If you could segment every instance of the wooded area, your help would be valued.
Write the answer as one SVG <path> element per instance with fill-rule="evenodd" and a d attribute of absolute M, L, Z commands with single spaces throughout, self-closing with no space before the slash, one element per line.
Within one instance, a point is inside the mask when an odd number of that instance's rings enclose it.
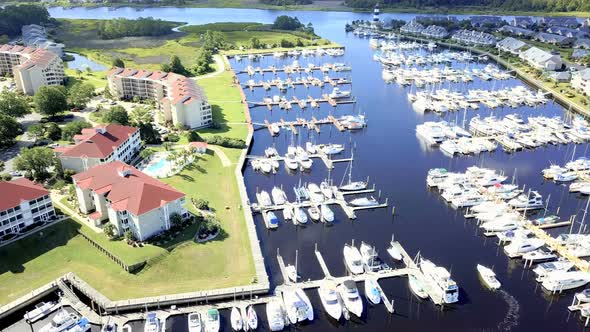
<path fill-rule="evenodd" d="M 418 9 L 432 7 L 442 7 L 451 9 L 461 7 L 465 8 L 467 7 L 475 9 L 490 9 L 512 11 L 532 11 L 555 12 L 580 11 L 590 11 L 590 1 L 586 0 L 346 0 L 345 4 L 350 7 L 357 8 L 371 8 L 378 2 L 383 7 L 410 7 Z"/>
<path fill-rule="evenodd" d="M 22 26 L 30 24 L 43 24 L 50 21 L 50 17 L 46 8 L 44 7 L 32 5 L 8 5 L 0 9 L 0 35 L 6 35 L 12 37 L 20 35 Z"/>
<path fill-rule="evenodd" d="M 158 36 L 168 34 L 172 32 L 172 29 L 176 24 L 172 22 L 163 21 L 159 19 L 155 19 L 151 17 L 143 18 L 141 17 L 135 20 L 131 20 L 123 18 L 102 21 L 98 28 L 98 35 L 103 39 L 114 39 L 123 37 L 140 36 Z"/>

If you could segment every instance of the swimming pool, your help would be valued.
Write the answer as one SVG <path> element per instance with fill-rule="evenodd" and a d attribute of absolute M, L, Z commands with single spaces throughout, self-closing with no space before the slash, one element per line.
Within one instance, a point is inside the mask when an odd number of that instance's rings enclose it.
<path fill-rule="evenodd" d="M 163 177 L 167 176 L 171 169 L 171 162 L 166 160 L 166 156 L 163 155 L 156 157 L 142 167 L 141 171 L 153 177 Z"/>

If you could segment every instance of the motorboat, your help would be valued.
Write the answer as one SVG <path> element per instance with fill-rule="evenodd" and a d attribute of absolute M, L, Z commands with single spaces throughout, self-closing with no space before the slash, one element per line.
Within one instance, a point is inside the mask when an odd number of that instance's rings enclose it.
<path fill-rule="evenodd" d="M 403 259 L 402 255 L 400 251 L 396 245 L 394 245 L 394 241 L 392 240 L 390 244 L 390 246 L 387 250 L 387 251 L 392 258 L 397 261 L 401 261 Z"/>
<path fill-rule="evenodd" d="M 552 292 L 561 292 L 561 291 L 573 289 L 581 287 L 589 283 L 590 281 L 590 273 L 586 272 L 578 271 L 572 271 L 566 272 L 559 271 L 550 273 L 543 281 L 542 285 L 545 290 Z"/>
<path fill-rule="evenodd" d="M 414 295 L 415 295 L 421 299 L 425 299 L 429 296 L 425 289 L 422 282 L 415 276 L 413 274 L 409 274 L 408 277 L 408 281 L 410 289 Z"/>
<path fill-rule="evenodd" d="M 522 239 L 514 240 L 509 244 L 504 247 L 505 253 L 511 258 L 519 257 L 528 252 L 534 251 L 544 245 L 545 243 L 543 240 L 535 238 L 526 238 Z"/>
<path fill-rule="evenodd" d="M 155 312 L 150 312 L 146 314 L 146 317 L 144 327 L 144 332 L 160 332 L 162 331 L 162 327 L 160 319 L 157 317 Z"/>
<path fill-rule="evenodd" d="M 338 297 L 337 286 L 336 282 L 330 279 L 324 279 L 321 283 L 318 289 L 318 293 L 323 307 L 327 314 L 334 319 L 338 321 L 342 315 L 342 305 Z"/>
<path fill-rule="evenodd" d="M 357 198 L 350 201 L 349 204 L 354 206 L 361 207 L 366 207 L 375 206 L 379 204 L 377 200 L 373 197 L 372 196 L 368 198 L 366 197 Z"/>
<path fill-rule="evenodd" d="M 351 91 L 345 91 L 341 90 L 337 87 L 334 87 L 332 91 L 329 95 L 330 98 L 333 99 L 340 99 L 347 98 L 351 96 Z"/>
<path fill-rule="evenodd" d="M 304 210 L 300 207 L 296 206 L 294 208 L 294 218 L 297 223 L 302 224 L 306 224 L 308 221 L 307 215 L 306 215 Z"/>
<path fill-rule="evenodd" d="M 344 259 L 347 267 L 349 271 L 353 274 L 362 274 L 364 271 L 362 257 L 359 251 L 356 247 L 346 244 L 345 245 L 343 251 Z"/>
<path fill-rule="evenodd" d="M 315 145 L 311 142 L 306 142 L 306 151 L 310 154 L 315 154 L 317 153 L 317 149 Z"/>
<path fill-rule="evenodd" d="M 265 149 L 265 156 L 268 158 L 279 155 L 278 154 L 278 152 L 275 147 L 270 147 Z"/>
<path fill-rule="evenodd" d="M 580 181 L 572 183 L 569 186 L 569 192 L 578 192 L 585 191 L 587 192 L 590 187 L 590 182 L 584 181 Z"/>
<path fill-rule="evenodd" d="M 372 277 L 368 277 L 365 281 L 364 283 L 365 291 L 365 295 L 369 301 L 373 304 L 379 304 L 381 301 L 381 294 L 379 288 L 379 286 L 376 279 Z"/>
<path fill-rule="evenodd" d="M 578 302 L 582 303 L 586 303 L 590 302 L 590 288 L 587 288 L 582 291 L 575 294 L 575 297 Z"/>
<path fill-rule="evenodd" d="M 498 239 L 499 239 L 500 243 L 509 243 L 515 240 L 526 239 L 532 232 L 529 230 L 522 228 L 518 228 L 514 230 L 503 231 L 505 232 L 499 232 L 495 234 Z"/>
<path fill-rule="evenodd" d="M 278 223 L 278 219 L 276 215 L 273 211 L 269 211 L 265 214 L 267 214 L 267 218 L 268 222 L 267 227 L 270 228 L 277 228 L 279 224 Z"/>
<path fill-rule="evenodd" d="M 364 268 L 366 272 L 374 272 L 382 270 L 384 264 L 378 256 L 376 251 L 374 247 L 364 242 L 362 242 L 360 247 L 360 251 Z"/>
<path fill-rule="evenodd" d="M 334 221 L 334 214 L 330 207 L 326 204 L 321 204 L 320 209 L 321 216 L 323 221 L 330 223 Z"/>
<path fill-rule="evenodd" d="M 564 272 L 568 271 L 574 267 L 574 263 L 566 259 L 561 259 L 556 261 L 550 262 L 546 262 L 538 264 L 532 271 L 537 275 L 536 282 L 542 282 L 549 274 L 553 272 L 560 271 Z"/>
<path fill-rule="evenodd" d="M 554 181 L 559 182 L 570 182 L 575 180 L 578 178 L 578 174 L 574 171 L 566 171 L 568 172 L 564 172 L 555 174 L 554 178 Z"/>
<path fill-rule="evenodd" d="M 73 326 L 65 330 L 67 332 L 86 332 L 90 330 L 92 326 L 91 325 L 88 319 L 84 317 L 82 317 Z"/>
<path fill-rule="evenodd" d="M 451 277 L 449 272 L 444 267 L 438 266 L 426 259 L 420 257 L 419 268 L 423 273 L 425 278 L 427 278 L 432 285 L 434 290 L 443 301 L 448 304 L 457 302 L 459 299 L 459 290 L 457 284 Z"/>
<path fill-rule="evenodd" d="M 284 158 L 284 161 L 287 168 L 291 170 L 297 170 L 299 167 L 299 162 L 295 154 L 289 153 L 287 153 Z"/>
<path fill-rule="evenodd" d="M 42 327 L 37 331 L 42 332 L 58 332 L 65 331 L 76 324 L 78 321 L 78 317 L 76 314 L 67 312 L 66 310 L 62 308 L 55 315 L 52 319 L 50 323 Z"/>
<path fill-rule="evenodd" d="M 107 323 L 104 324 L 101 329 L 101 332 L 116 332 L 118 327 L 116 323 L 110 318 L 109 318 L 107 322 Z M 201 332 L 201 330 L 194 330 L 194 331 L 189 329 L 189 332 Z"/>
<path fill-rule="evenodd" d="M 258 326 L 258 317 L 253 305 L 249 305 L 246 309 L 246 315 L 245 320 L 247 324 L 247 329 L 250 330 L 256 330 Z"/>
<path fill-rule="evenodd" d="M 338 154 L 344 151 L 345 148 L 344 145 L 340 144 L 327 144 L 322 146 L 321 145 L 320 149 L 324 154 L 329 155 L 333 155 Z"/>
<path fill-rule="evenodd" d="M 272 205 L 272 202 L 270 196 L 268 192 L 264 190 L 263 190 L 259 193 L 258 197 L 258 201 L 259 205 L 266 207 Z"/>
<path fill-rule="evenodd" d="M 57 304 L 54 302 L 41 302 L 36 304 L 34 309 L 25 313 L 24 317 L 25 321 L 30 322 L 28 323 L 33 323 L 45 317 L 50 313 L 56 309 Z"/>
<path fill-rule="evenodd" d="M 279 298 L 273 297 L 266 305 L 266 310 L 267 322 L 271 331 L 282 331 L 285 327 L 285 323 L 284 310 L 282 302 Z"/>
<path fill-rule="evenodd" d="M 278 135 L 280 131 L 280 128 L 278 124 L 276 123 L 271 123 L 270 125 L 270 129 L 273 135 Z"/>
<path fill-rule="evenodd" d="M 542 200 L 542 196 L 536 191 L 532 191 L 528 194 L 522 194 L 517 197 L 510 200 L 508 204 L 514 208 L 519 209 L 527 209 L 529 210 L 542 208 L 544 205 Z"/>
<path fill-rule="evenodd" d="M 285 309 L 290 322 L 293 324 L 307 320 L 312 321 L 314 318 L 313 309 L 311 303 L 309 299 L 303 290 L 297 287 L 291 287 L 286 289 L 282 292 L 284 304 Z"/>
<path fill-rule="evenodd" d="M 299 163 L 303 169 L 307 170 L 311 169 L 311 168 L 313 164 L 313 160 L 309 158 L 308 154 L 302 147 L 298 147 L 296 156 Z"/>
<path fill-rule="evenodd" d="M 296 268 L 294 265 L 287 265 L 285 268 L 286 273 L 288 278 L 293 282 L 297 282 L 300 277 L 298 276 Z"/>
<path fill-rule="evenodd" d="M 478 264 L 476 268 L 480 276 L 488 288 L 495 290 L 500 288 L 501 287 L 501 283 L 497 280 L 496 276 L 493 270 L 485 266 Z"/>
<path fill-rule="evenodd" d="M 319 204 L 323 202 L 325 198 L 320 188 L 317 184 L 313 183 L 309 183 L 307 187 L 311 201 L 314 203 Z"/>
<path fill-rule="evenodd" d="M 318 221 L 320 218 L 321 217 L 320 210 L 317 206 L 313 205 L 307 209 L 307 210 L 310 217 L 313 221 Z"/>
<path fill-rule="evenodd" d="M 454 207 L 459 208 L 471 207 L 483 203 L 485 200 L 484 196 L 474 193 L 472 194 L 462 195 L 462 196 L 455 198 L 451 201 L 451 203 Z"/>
<path fill-rule="evenodd" d="M 333 197 L 333 188 L 331 187 L 327 181 L 322 181 L 320 184 L 320 189 L 323 195 L 328 199 L 332 199 Z"/>
<path fill-rule="evenodd" d="M 443 142 L 445 135 L 443 130 L 443 126 L 439 123 L 435 122 L 430 122 L 430 121 L 416 126 L 416 131 L 417 135 L 426 141 L 429 145 L 437 145 Z"/>
<path fill-rule="evenodd" d="M 500 219 L 498 220 L 492 221 L 484 223 L 481 227 L 487 232 L 502 232 L 516 229 L 520 227 L 520 223 L 518 221 L 510 219 Z"/>
<path fill-rule="evenodd" d="M 188 315 L 188 331 L 191 332 L 202 332 L 203 330 L 203 324 L 201 316 L 202 315 L 198 312 L 193 312 Z"/>
<path fill-rule="evenodd" d="M 241 314 L 239 309 L 236 307 L 232 307 L 231 313 L 230 316 L 231 326 L 234 331 L 240 331 L 242 330 L 244 326 L 244 322 Z"/>
<path fill-rule="evenodd" d="M 275 205 L 282 205 L 286 203 L 287 199 L 287 197 L 284 191 L 280 188 L 276 186 L 271 190 L 271 192 L 272 198 L 274 202 Z"/>
<path fill-rule="evenodd" d="M 542 170 L 542 174 L 544 178 L 548 179 L 552 179 L 558 174 L 560 174 L 567 171 L 568 170 L 564 168 L 557 165 L 551 165 L 550 167 Z"/>
<path fill-rule="evenodd" d="M 535 263 L 539 262 L 555 260 L 558 256 L 550 250 L 542 248 L 540 248 L 523 254 L 522 258 L 525 262 L 527 261 Z"/>
<path fill-rule="evenodd" d="M 532 223 L 533 224 L 539 226 L 545 225 L 549 225 L 557 223 L 560 221 L 560 217 L 556 215 L 550 215 L 548 216 L 540 217 L 535 219 L 531 221 Z"/>
<path fill-rule="evenodd" d="M 356 316 L 361 317 L 363 310 L 363 302 L 358 291 L 356 284 L 353 280 L 349 279 L 343 281 L 337 288 L 338 292 L 343 303 L 347 310 Z"/>
<path fill-rule="evenodd" d="M 205 331 L 208 332 L 218 332 L 220 329 L 220 315 L 218 309 L 214 308 L 208 310 L 206 316 Z"/>

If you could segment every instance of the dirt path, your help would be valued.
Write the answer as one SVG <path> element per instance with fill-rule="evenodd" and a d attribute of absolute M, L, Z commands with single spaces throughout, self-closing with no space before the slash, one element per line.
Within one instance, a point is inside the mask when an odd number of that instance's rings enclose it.
<path fill-rule="evenodd" d="M 214 77 L 222 73 L 225 69 L 225 65 L 223 60 L 220 55 L 214 55 L 213 58 L 215 62 L 217 65 L 217 69 L 215 72 L 195 77 L 194 79 L 197 80 Z"/>

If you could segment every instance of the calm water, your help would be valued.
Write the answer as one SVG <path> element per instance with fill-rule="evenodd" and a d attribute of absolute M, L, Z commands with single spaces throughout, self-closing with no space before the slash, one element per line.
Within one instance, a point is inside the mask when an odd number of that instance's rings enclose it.
<path fill-rule="evenodd" d="M 278 249 L 288 264 L 294 262 L 296 249 L 299 254 L 299 271 L 305 280 L 324 277 L 313 253 L 316 244 L 321 251 L 332 274 L 337 276 L 346 274 L 341 254 L 343 245 L 353 239 L 373 243 L 389 263 L 385 250 L 393 233 L 411 255 L 418 253 L 450 269 L 461 290 L 459 304 L 442 312 L 429 302 L 421 302 L 411 295 L 404 277 L 380 282 L 388 296 L 395 301 L 396 314 L 388 315 L 383 305 L 372 307 L 367 304 L 363 319 L 336 324 L 325 317 L 316 291 L 309 292 L 318 319 L 299 328 L 308 331 L 351 330 L 374 331 L 396 330 L 401 331 L 531 331 L 584 330 L 576 316 L 569 315 L 566 307 L 571 301 L 571 294 L 560 296 L 547 296 L 534 280 L 532 271 L 523 268 L 521 261 L 508 259 L 492 239 L 484 238 L 473 223 L 464 219 L 461 214 L 445 205 L 438 195 L 425 189 L 425 176 L 428 169 L 438 166 L 460 171 L 471 165 L 481 165 L 498 169 L 512 175 L 517 168 L 517 183 L 536 189 L 546 197 L 551 194 L 550 209 L 560 208 L 562 219 L 578 213 L 578 221 L 586 200 L 568 193 L 567 187 L 544 181 L 538 172 L 552 161 L 562 163 L 572 157 L 574 146 L 555 146 L 511 154 L 498 151 L 477 156 L 450 159 L 438 151 L 424 148 L 415 134 L 415 125 L 439 118 L 433 114 L 419 115 L 410 108 L 406 95 L 409 89 L 383 83 L 380 65 L 374 61 L 367 41 L 344 33 L 344 24 L 355 19 L 369 19 L 371 14 L 332 12 L 287 12 L 262 10 L 224 9 L 159 8 L 140 11 L 129 8 L 114 10 L 77 8 L 73 9 L 51 8 L 50 13 L 55 17 L 80 18 L 101 18 L 151 16 L 167 20 L 184 21 L 196 24 L 225 21 L 247 21 L 270 22 L 280 14 L 297 15 L 302 22 L 312 22 L 319 34 L 346 46 L 346 56 L 336 59 L 325 58 L 321 61 L 345 62 L 353 66 L 353 72 L 335 75 L 353 78 L 352 92 L 358 101 L 357 106 L 347 105 L 334 109 L 325 105 L 319 110 L 300 111 L 296 106 L 289 112 L 277 109 L 271 112 L 262 107 L 252 109 L 253 118 L 258 122 L 269 120 L 321 117 L 362 112 L 368 116 L 368 126 L 363 132 L 341 133 L 329 126 L 323 126 L 320 134 L 303 131 L 292 140 L 304 142 L 310 139 L 317 143 L 345 143 L 349 155 L 351 146 L 356 145 L 354 175 L 358 180 L 369 176 L 381 191 L 382 198 L 389 197 L 390 208 L 357 213 L 358 219 L 349 221 L 340 210 L 335 208 L 337 222 L 331 227 L 311 223 L 306 227 L 298 227 L 283 222 L 277 231 L 267 231 L 259 217 L 255 219 L 272 284 L 282 283 L 275 256 Z M 281 165 L 277 175 L 265 176 L 246 169 L 246 182 L 251 199 L 258 188 L 269 190 L 275 185 L 283 185 L 292 200 L 291 187 L 300 180 L 319 182 L 329 175 L 324 165 L 316 160 L 311 173 L 288 174 Z M 282 154 L 292 139 L 288 132 L 282 131 L 280 136 L 272 139 L 266 130 L 256 131 L 252 154 L 262 154 L 265 148 L 274 144 Z M 503 285 L 503 291 L 493 293 L 485 289 L 479 280 L 475 267 L 478 263 L 493 266 Z M 492 113 L 498 116 L 516 112 L 526 115 L 565 115 L 564 110 L 555 103 L 537 108 L 497 109 Z M 486 82 L 477 80 L 469 88 L 497 88 L 522 84 L 517 80 Z M 321 95 L 320 89 L 300 87 L 287 93 L 303 97 Z M 167 321 L 168 328 L 174 331 L 186 331 L 186 316 Z M 331 175 L 337 184 L 341 180 L 347 165 L 338 163 Z M 263 90 L 246 91 L 249 99 L 260 101 L 265 94 Z M 477 114 L 488 116 L 492 111 L 483 107 L 475 111 L 468 111 L 467 120 Z M 585 155 L 588 146 L 584 144 L 576 147 L 576 156 Z M 388 14 L 382 16 L 409 19 L 414 14 Z M 228 313 L 224 313 L 224 330 L 229 330 Z M 274 58 L 266 58 L 260 66 L 276 63 Z M 266 318 L 260 306 L 257 310 L 264 326 Z M 308 61 L 321 62 L 317 57 L 299 60 L 303 65 Z M 462 90 L 466 87 L 458 83 L 451 88 Z M 391 214 L 391 204 L 397 208 L 395 218 Z M 450 113 L 445 119 L 452 120 L 458 115 Z M 235 65 L 238 69 L 247 65 L 246 61 Z M 484 64 L 470 64 L 482 68 Z M 272 90 L 268 95 L 279 94 Z"/>
<path fill-rule="evenodd" d="M 85 68 L 89 68 L 93 71 L 103 71 L 107 69 L 107 66 L 103 65 L 92 60 L 88 58 L 83 55 L 75 53 L 68 53 L 67 54 L 72 56 L 74 60 L 72 61 L 68 61 L 67 64 L 68 68 L 75 69 L 79 69 L 83 71 L 88 70 Z"/>

